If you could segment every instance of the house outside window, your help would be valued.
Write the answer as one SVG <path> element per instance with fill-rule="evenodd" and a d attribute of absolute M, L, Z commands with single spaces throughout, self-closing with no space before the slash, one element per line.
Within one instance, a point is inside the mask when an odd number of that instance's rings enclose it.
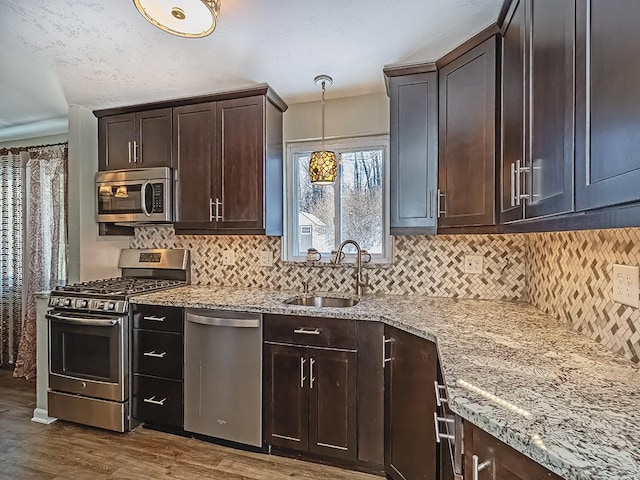
<path fill-rule="evenodd" d="M 374 136 L 325 141 L 325 149 L 335 151 L 339 161 L 338 177 L 336 183 L 330 186 L 313 186 L 309 180 L 308 167 L 311 153 L 322 148 L 321 142 L 299 142 L 287 144 L 287 191 L 288 225 L 284 260 L 304 261 L 307 249 L 314 248 L 321 252 L 323 261 L 329 260 L 331 250 L 336 250 L 343 240 L 354 239 L 371 254 L 373 263 L 387 263 L 391 261 L 391 239 L 389 235 L 388 188 L 388 136 Z M 348 261 L 355 259 L 355 248 L 349 244 L 344 250 Z"/>

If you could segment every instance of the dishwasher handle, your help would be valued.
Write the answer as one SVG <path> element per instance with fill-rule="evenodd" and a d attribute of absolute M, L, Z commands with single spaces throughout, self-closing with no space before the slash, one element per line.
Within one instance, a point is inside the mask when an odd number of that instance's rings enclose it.
<path fill-rule="evenodd" d="M 193 323 L 210 326 L 230 327 L 239 328 L 256 328 L 260 327 L 260 318 L 241 319 L 237 318 L 226 318 L 211 316 L 198 315 L 191 313 L 187 313 L 186 318 L 187 321 Z"/>

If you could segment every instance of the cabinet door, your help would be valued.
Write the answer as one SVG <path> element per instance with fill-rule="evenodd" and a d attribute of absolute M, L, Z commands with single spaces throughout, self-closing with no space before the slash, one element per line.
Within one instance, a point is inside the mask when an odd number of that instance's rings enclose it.
<path fill-rule="evenodd" d="M 219 163 L 216 174 L 216 196 L 221 203 L 220 214 L 217 224 L 217 230 L 258 230 L 264 229 L 263 221 L 264 217 L 263 199 L 264 185 L 264 130 L 265 98 L 258 96 L 217 102 L 216 130 L 219 134 L 217 145 L 217 156 Z"/>
<path fill-rule="evenodd" d="M 584 210 L 640 200 L 640 122 L 640 64 L 637 60 L 637 46 L 640 41 L 640 32 L 637 21 L 640 16 L 640 1 L 620 1 L 592 0 L 577 2 L 577 38 L 578 52 L 576 62 L 577 69 L 576 132 L 576 210 Z"/>
<path fill-rule="evenodd" d="M 532 170 L 526 174 L 526 217 L 536 217 L 573 211 L 574 159 L 574 106 L 575 10 L 575 0 L 536 0 L 529 2 L 530 22 L 530 68 L 529 72 L 530 146 L 529 164 Z"/>
<path fill-rule="evenodd" d="M 123 114 L 103 117 L 98 120 L 99 166 L 99 170 L 114 170 L 128 168 L 133 168 L 133 144 L 135 137 L 135 114 Z"/>
<path fill-rule="evenodd" d="M 271 445 L 302 451 L 308 451 L 308 371 L 307 347 L 265 344 L 265 428 L 266 442 Z"/>
<path fill-rule="evenodd" d="M 557 480 L 561 478 L 527 457 L 466 421 L 464 426 L 465 462 L 465 476 L 473 477 L 472 456 L 477 455 L 480 464 L 488 462 L 486 466 L 478 472 L 478 480 Z"/>
<path fill-rule="evenodd" d="M 436 407 L 434 392 L 434 383 L 437 378 L 437 353 L 433 343 L 392 327 L 385 326 L 385 337 L 390 341 L 386 348 L 386 358 L 390 358 L 385 367 L 385 471 L 393 480 L 432 480 L 436 478 L 437 451 L 435 437 L 434 414 Z"/>
<path fill-rule="evenodd" d="M 356 374 L 357 352 L 309 348 L 309 451 L 321 455 L 351 460 L 355 460 L 357 453 L 356 392 Z"/>
<path fill-rule="evenodd" d="M 415 233 L 434 233 L 437 221 L 437 163 L 438 159 L 437 132 L 437 72 L 393 77 L 389 79 L 390 93 L 390 225 L 392 234 Z"/>
<path fill-rule="evenodd" d="M 501 193 L 500 198 L 501 222 L 506 222 L 523 218 L 523 207 L 520 199 L 517 194 L 523 176 L 515 170 L 518 164 L 524 166 L 526 161 L 525 110 L 525 87 L 526 26 L 525 19 L 526 10 L 524 0 L 514 0 L 510 11 L 505 23 L 502 41 L 502 97 L 501 136 L 502 142 L 501 175 Z"/>
<path fill-rule="evenodd" d="M 211 217 L 214 209 L 211 205 L 213 186 L 214 155 L 216 138 L 215 131 L 215 103 L 208 103 L 173 108 L 173 142 L 174 156 L 177 173 L 177 181 L 175 198 L 176 204 L 176 229 L 183 222 L 195 223 L 204 228 L 212 228 L 213 224 Z"/>
<path fill-rule="evenodd" d="M 170 108 L 160 109 L 140 112 L 135 114 L 136 126 L 136 130 L 135 161 L 138 168 L 161 167 L 172 167 L 172 111 Z"/>
<path fill-rule="evenodd" d="M 439 112 L 439 187 L 442 194 L 442 212 L 438 220 L 439 226 L 478 226 L 495 224 L 495 176 L 496 154 L 495 142 L 496 108 L 496 38 L 493 37 L 442 68 L 439 73 L 439 91 L 440 95 Z"/>

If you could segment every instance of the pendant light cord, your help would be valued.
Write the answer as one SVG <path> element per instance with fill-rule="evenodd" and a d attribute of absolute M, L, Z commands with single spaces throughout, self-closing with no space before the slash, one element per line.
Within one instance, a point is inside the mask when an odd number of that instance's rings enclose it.
<path fill-rule="evenodd" d="M 325 148 L 325 82 L 323 79 L 322 84 L 322 149 L 324 152 Z"/>

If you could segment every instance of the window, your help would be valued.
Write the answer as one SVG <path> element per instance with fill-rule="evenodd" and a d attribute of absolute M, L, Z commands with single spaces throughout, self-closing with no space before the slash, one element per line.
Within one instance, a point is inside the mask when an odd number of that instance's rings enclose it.
<path fill-rule="evenodd" d="M 381 263 L 391 261 L 391 243 L 388 231 L 388 163 L 387 159 L 388 137 L 376 136 L 327 141 L 324 148 L 335 152 L 339 160 L 338 179 L 333 186 L 314 186 L 310 183 L 308 168 L 311 152 L 322 148 L 320 142 L 308 142 L 292 143 L 288 145 L 288 217 L 290 224 L 287 232 L 285 260 L 304 261 L 307 249 L 313 247 L 322 253 L 322 260 L 329 260 L 331 250 L 337 249 L 341 242 L 347 239 L 355 240 L 372 255 L 372 261 Z M 344 251 L 348 254 L 355 254 L 355 248 L 349 244 Z"/>

